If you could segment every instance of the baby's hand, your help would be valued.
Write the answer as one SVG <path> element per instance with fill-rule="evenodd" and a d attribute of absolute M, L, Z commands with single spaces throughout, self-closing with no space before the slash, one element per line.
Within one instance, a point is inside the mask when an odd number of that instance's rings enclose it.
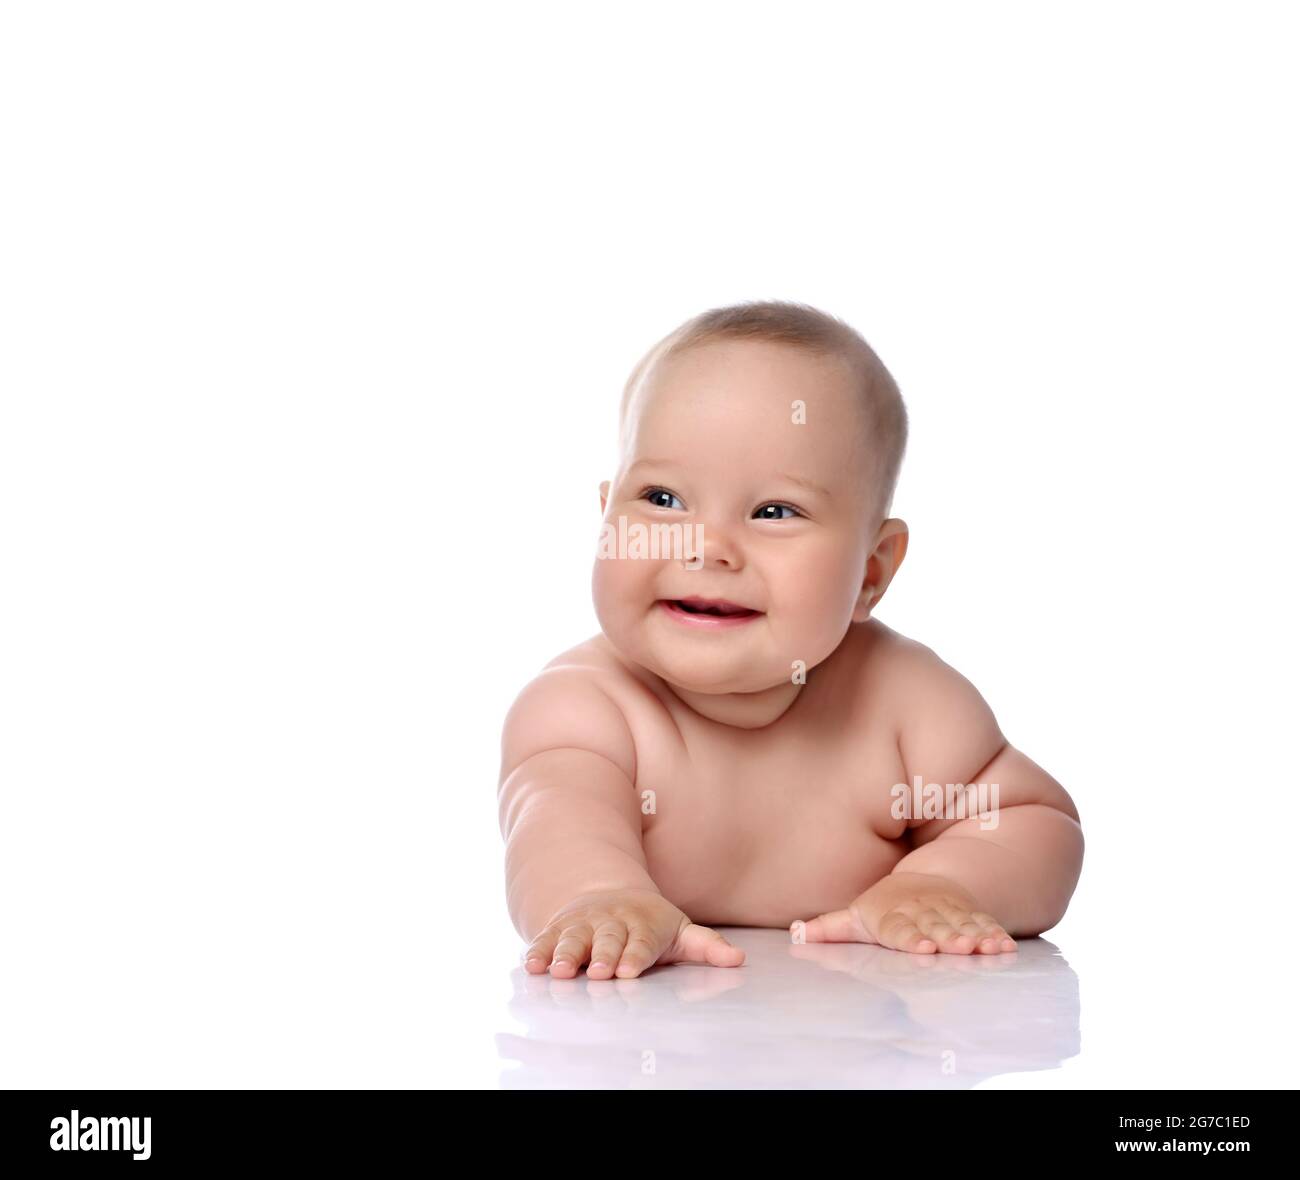
<path fill-rule="evenodd" d="M 561 910 L 532 942 L 525 955 L 525 971 L 534 974 L 545 973 L 548 967 L 555 978 L 573 978 L 587 961 L 589 979 L 632 978 L 656 963 L 692 962 L 731 968 L 742 964 L 746 955 L 715 931 L 692 923 L 688 917 L 659 894 L 649 890 L 621 890 L 582 896 Z"/>
<path fill-rule="evenodd" d="M 797 942 L 865 942 L 914 953 L 993 954 L 1016 950 L 1015 942 L 992 916 L 979 910 L 975 898 L 960 885 L 939 876 L 904 872 L 887 875 L 858 897 L 848 908 L 820 915 L 806 922 L 795 922 L 790 929 Z"/>

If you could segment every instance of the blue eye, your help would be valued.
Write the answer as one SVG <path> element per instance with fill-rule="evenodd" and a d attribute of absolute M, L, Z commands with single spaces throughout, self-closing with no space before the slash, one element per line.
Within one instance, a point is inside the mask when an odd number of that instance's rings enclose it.
<path fill-rule="evenodd" d="M 684 505 L 676 496 L 662 488 L 655 488 L 650 490 L 642 497 L 657 507 L 664 508 L 675 508 L 684 509 Z"/>
<path fill-rule="evenodd" d="M 768 520 L 781 520 L 801 515 L 796 508 L 783 504 L 773 503 L 764 505 L 757 509 L 754 514 L 753 519 Z"/>

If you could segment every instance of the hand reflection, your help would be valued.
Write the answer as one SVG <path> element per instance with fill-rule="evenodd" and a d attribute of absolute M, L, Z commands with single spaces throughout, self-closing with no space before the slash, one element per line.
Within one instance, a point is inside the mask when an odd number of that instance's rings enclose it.
<path fill-rule="evenodd" d="M 523 1030 L 497 1036 L 504 1086 L 512 1088 L 614 1087 L 627 1088 L 968 1087 L 993 1074 L 1052 1068 L 1079 1051 L 1078 979 L 1054 946 L 1042 939 L 1022 940 L 1017 953 L 993 956 L 913 955 L 865 944 L 791 944 L 785 930 L 731 929 L 726 936 L 748 953 L 745 967 L 733 969 L 680 965 L 653 969 L 632 980 L 558 980 L 514 970 L 508 1014 Z"/>

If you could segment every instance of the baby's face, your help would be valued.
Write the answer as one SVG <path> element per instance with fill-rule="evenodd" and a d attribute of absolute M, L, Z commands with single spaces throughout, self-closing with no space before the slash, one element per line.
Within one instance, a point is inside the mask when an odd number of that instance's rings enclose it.
<path fill-rule="evenodd" d="M 850 362 L 768 342 L 716 341 L 692 348 L 657 367 L 628 405 L 619 470 L 601 490 L 609 536 L 624 516 L 628 529 L 674 523 L 701 528 L 698 556 L 599 558 L 592 577 L 595 606 L 603 631 L 623 655 L 680 688 L 703 693 L 757 692 L 791 681 L 796 660 L 811 669 L 839 646 L 858 608 L 878 522 L 872 519 L 869 492 L 873 456 Z M 801 421 L 794 402 L 806 406 Z"/>

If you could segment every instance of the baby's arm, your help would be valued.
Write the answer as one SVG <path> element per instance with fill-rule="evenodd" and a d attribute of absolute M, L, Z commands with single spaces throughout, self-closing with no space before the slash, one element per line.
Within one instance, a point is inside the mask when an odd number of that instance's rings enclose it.
<path fill-rule="evenodd" d="M 962 884 L 979 900 L 980 908 L 996 915 L 1009 934 L 1034 937 L 1056 925 L 1063 917 L 1080 875 L 1084 841 L 1077 811 L 1061 784 L 1005 740 L 996 755 L 968 782 L 1000 785 L 996 827 L 988 827 L 981 818 L 951 819 L 938 818 L 921 823 L 912 832 L 913 851 L 901 859 L 893 871 L 935 875 Z"/>
<path fill-rule="evenodd" d="M 648 871 L 641 841 L 641 814 L 634 786 L 636 771 L 635 743 L 621 710 L 599 684 L 592 669 L 559 666 L 541 673 L 518 697 L 505 722 L 499 800 L 501 825 L 506 841 L 507 898 L 513 924 L 530 944 L 525 965 L 529 972 L 572 976 L 587 961 L 591 977 L 631 977 L 657 962 L 694 961 L 723 966 L 739 965 L 745 956 L 715 932 L 697 925 L 662 896 Z"/>
<path fill-rule="evenodd" d="M 1034 936 L 1054 926 L 1064 914 L 1081 870 L 1084 843 L 1078 813 L 1068 794 L 1054 778 L 1007 742 L 986 702 L 969 681 L 929 652 L 902 680 L 907 698 L 898 740 L 909 784 L 918 776 L 923 784 L 996 784 L 996 827 L 968 811 L 968 819 L 951 816 L 909 821 L 911 849 L 890 873 L 845 910 L 823 915 L 806 925 L 805 936 L 809 941 L 867 938 L 899 949 L 923 952 L 994 953 L 1015 947 L 1008 935 Z"/>

